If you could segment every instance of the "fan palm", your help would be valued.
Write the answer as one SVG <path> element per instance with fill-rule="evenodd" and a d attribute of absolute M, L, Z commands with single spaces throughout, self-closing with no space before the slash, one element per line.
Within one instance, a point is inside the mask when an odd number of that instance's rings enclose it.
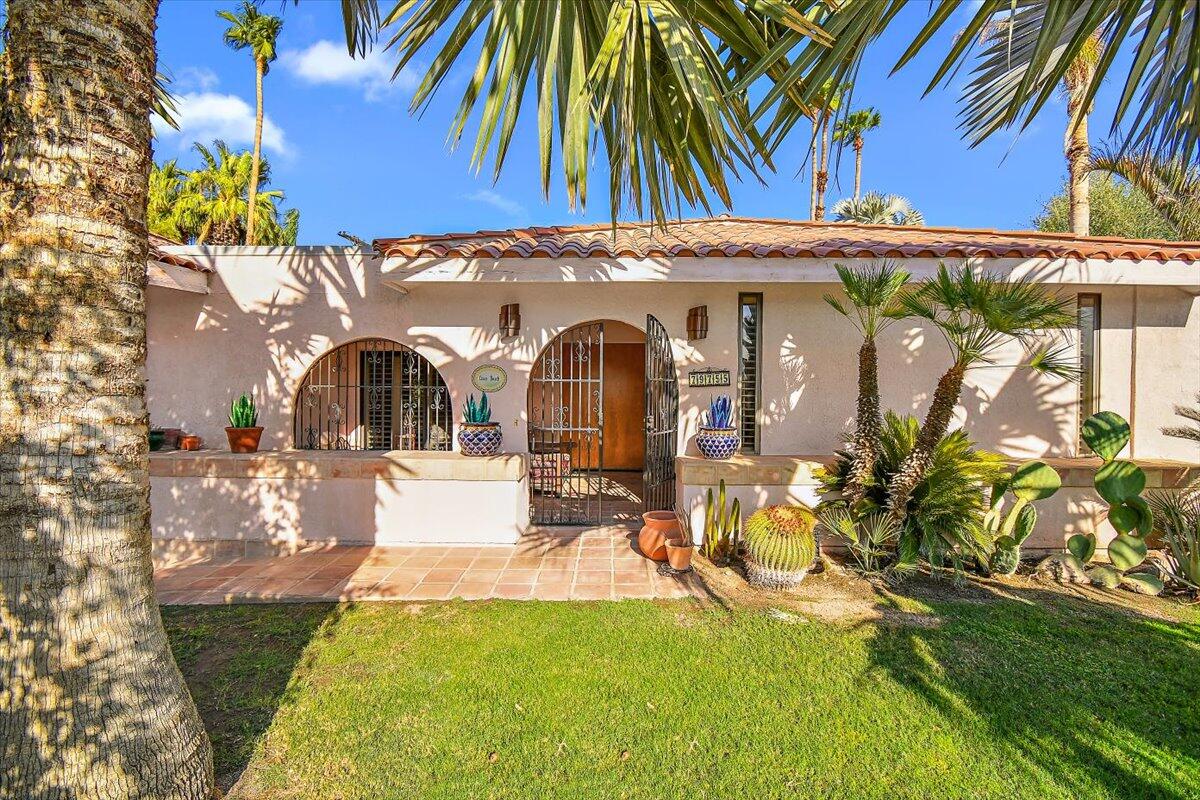
<path fill-rule="evenodd" d="M 1093 160 L 1093 168 L 1119 176 L 1143 192 L 1162 216 L 1176 228 L 1181 238 L 1189 240 L 1200 240 L 1200 172 L 1195 165 L 1176 160 L 1163 160 L 1149 153 L 1125 155 L 1110 149 L 1102 149 Z"/>
<path fill-rule="evenodd" d="M 149 179 L 147 209 L 147 227 L 150 232 L 178 242 L 188 242 L 194 239 L 198 227 L 184 210 L 196 206 L 184 200 L 188 173 L 178 167 L 177 160 L 173 159 L 160 164 L 152 165 Z"/>
<path fill-rule="evenodd" d="M 199 143 L 193 146 L 202 159 L 200 167 L 188 175 L 183 192 L 180 197 L 178 215 L 199 221 L 195 243 L 231 245 L 242 243 L 252 210 L 262 220 L 277 228 L 277 204 L 283 197 L 282 191 L 264 189 L 270 178 L 270 165 L 266 159 L 260 161 L 256 187 L 251 181 L 255 171 L 251 153 L 231 151 L 223 141 L 215 140 L 211 149 Z"/>
<path fill-rule="evenodd" d="M 994 365 L 999 349 L 1014 339 L 1029 348 L 1044 332 L 1064 330 L 1074 326 L 1073 299 L 1061 297 L 1028 280 L 1007 280 L 988 274 L 977 275 L 967 266 L 953 270 L 941 263 L 936 275 L 900 297 L 907 314 L 925 320 L 942 335 L 952 354 L 952 365 L 940 378 L 914 446 L 888 485 L 888 508 L 895 517 L 904 519 L 913 488 L 920 482 L 930 464 L 934 448 L 946 434 L 968 370 L 976 367 Z M 1077 372 L 1067 347 L 1038 346 L 1025 367 L 1073 380 Z"/>
<path fill-rule="evenodd" d="M 834 265 L 851 308 L 832 295 L 825 295 L 825 301 L 837 312 L 848 319 L 859 331 L 863 339 L 858 358 L 858 389 L 855 430 L 851 442 L 852 462 L 847 472 L 844 494 L 852 507 L 863 499 L 865 488 L 873 475 L 878 453 L 882 420 L 880 408 L 876 338 L 889 324 L 905 315 L 903 307 L 897 300 L 910 275 L 889 263 L 883 265 L 856 268 Z"/>
<path fill-rule="evenodd" d="M 876 129 L 882 124 L 881 114 L 873 108 L 867 108 L 849 113 L 844 119 L 838 121 L 835 125 L 833 139 L 837 142 L 851 142 L 855 152 L 855 166 L 854 199 L 859 200 L 861 189 L 862 155 L 864 144 L 864 134 Z"/>
<path fill-rule="evenodd" d="M 920 211 L 912 207 L 908 200 L 898 195 L 886 195 L 876 192 L 869 192 L 861 198 L 847 198 L 836 203 L 832 210 L 837 221 L 850 221 L 867 224 L 906 226 L 924 226 L 924 218 Z"/>
<path fill-rule="evenodd" d="M 249 181 L 249 195 L 245 234 L 245 244 L 252 245 L 256 243 L 256 232 L 258 177 L 261 158 L 261 145 L 264 114 L 263 107 L 263 80 L 276 56 L 276 41 L 282 27 L 282 18 L 261 13 L 255 4 L 245 0 L 236 13 L 225 11 L 217 12 L 219 16 L 231 25 L 224 33 L 224 42 L 235 50 L 249 49 L 254 60 L 256 89 L 256 110 L 252 165 Z"/>

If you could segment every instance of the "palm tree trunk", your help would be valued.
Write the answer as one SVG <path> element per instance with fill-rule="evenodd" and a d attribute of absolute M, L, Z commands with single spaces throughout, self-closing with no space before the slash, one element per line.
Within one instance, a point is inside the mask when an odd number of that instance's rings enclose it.
<path fill-rule="evenodd" d="M 0 323 L 0 704 L 0 796 L 16 798 L 209 798 L 212 793 L 212 754 L 203 726 L 171 653 L 159 614 L 152 578 L 147 451 L 145 277 L 148 249 L 145 221 L 151 155 L 149 114 L 154 89 L 156 0 L 8 0 L 5 51 L 0 57 Z"/>
<path fill-rule="evenodd" d="M 817 192 L 817 174 L 818 168 L 816 142 L 818 129 L 815 118 L 812 122 L 812 136 L 810 139 L 809 156 L 810 170 L 810 195 L 809 218 L 815 221 Z"/>
<path fill-rule="evenodd" d="M 844 491 L 845 498 L 853 505 L 863 499 L 866 485 L 873 473 L 878 456 L 878 450 L 882 426 L 878 380 L 878 360 L 876 344 L 873 338 L 866 338 L 859 350 L 859 375 L 856 426 L 853 442 L 853 460 Z"/>
<path fill-rule="evenodd" d="M 263 121 L 263 80 L 265 68 L 265 63 L 260 59 L 256 59 L 256 118 L 250 181 L 248 192 L 248 203 L 245 244 L 250 245 L 255 244 L 255 231 L 256 199 L 259 180 L 261 153 L 261 144 Z"/>
<path fill-rule="evenodd" d="M 856 162 L 855 163 L 855 173 L 854 196 L 855 200 L 860 199 L 861 183 L 863 141 L 862 136 L 855 137 L 854 145 Z"/>
<path fill-rule="evenodd" d="M 929 410 L 923 423 L 914 447 L 890 481 L 888 488 L 888 509 L 893 516 L 901 520 L 906 517 L 908 501 L 913 491 L 923 479 L 931 463 L 935 449 L 947 432 L 962 389 L 966 366 L 957 362 L 940 378 Z"/>
<path fill-rule="evenodd" d="M 824 112 L 820 119 L 821 140 L 820 145 L 818 170 L 816 174 L 816 199 L 814 216 L 815 220 L 824 220 L 825 214 L 825 202 L 828 180 L 827 166 L 828 162 L 829 138 L 828 124 L 829 120 L 828 113 Z"/>
<path fill-rule="evenodd" d="M 1069 184 L 1069 200 L 1071 231 L 1077 235 L 1090 235 L 1090 190 L 1089 181 L 1091 156 L 1086 113 L 1082 113 L 1082 104 L 1087 88 L 1086 84 L 1069 89 L 1068 108 L 1068 124 L 1065 143 L 1065 153 L 1068 166 Z"/>

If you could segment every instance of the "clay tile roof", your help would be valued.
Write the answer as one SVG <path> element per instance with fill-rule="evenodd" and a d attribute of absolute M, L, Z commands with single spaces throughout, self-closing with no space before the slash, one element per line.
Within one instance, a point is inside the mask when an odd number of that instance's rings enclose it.
<path fill-rule="evenodd" d="M 387 256 L 444 258 L 679 257 L 791 258 L 1055 258 L 1200 262 L 1200 242 L 1173 242 L 1077 236 L 1073 234 L 941 227 L 904 227 L 850 223 L 721 217 L 676 221 L 662 231 L 644 223 L 618 223 L 615 238 L 610 223 L 541 227 L 376 239 L 375 249 Z"/>
<path fill-rule="evenodd" d="M 212 272 L 211 268 L 201 265 L 187 257 L 166 252 L 161 248 L 171 246 L 177 246 L 181 244 L 165 237 L 149 233 L 150 260 L 185 268 L 200 272 Z"/>

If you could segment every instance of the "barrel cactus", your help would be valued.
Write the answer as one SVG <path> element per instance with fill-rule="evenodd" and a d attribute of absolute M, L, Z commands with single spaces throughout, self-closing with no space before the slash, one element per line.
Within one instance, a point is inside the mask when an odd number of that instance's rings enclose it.
<path fill-rule="evenodd" d="M 743 532 L 747 578 L 752 586 L 771 589 L 791 588 L 801 582 L 811 567 L 816 557 L 815 529 L 816 517 L 812 509 L 805 505 L 782 505 L 763 508 L 751 515 Z"/>

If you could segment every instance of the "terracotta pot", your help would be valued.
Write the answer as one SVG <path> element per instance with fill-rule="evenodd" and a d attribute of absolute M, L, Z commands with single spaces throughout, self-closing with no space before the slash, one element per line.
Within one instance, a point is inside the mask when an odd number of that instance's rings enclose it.
<path fill-rule="evenodd" d="M 202 448 L 203 442 L 200 436 L 191 434 L 185 434 L 180 437 L 179 444 L 180 449 L 187 451 L 197 451 Z"/>
<path fill-rule="evenodd" d="M 241 428 L 225 427 L 231 451 L 235 453 L 252 453 L 257 452 L 263 427 Z"/>
<path fill-rule="evenodd" d="M 667 539 L 679 536 L 679 522 L 674 512 L 668 511 L 652 511 L 643 514 L 644 525 L 638 536 L 638 546 L 643 555 L 655 561 L 667 561 Z"/>
<path fill-rule="evenodd" d="M 178 428 L 164 428 L 163 431 L 165 436 L 164 445 L 164 449 L 172 450 L 180 447 L 180 439 L 182 435 L 182 429 Z"/>
<path fill-rule="evenodd" d="M 691 563 L 694 548 L 690 545 L 684 545 L 681 539 L 677 540 L 668 540 L 666 544 L 667 558 L 668 562 L 673 569 L 680 570 L 685 570 L 689 568 Z"/>

